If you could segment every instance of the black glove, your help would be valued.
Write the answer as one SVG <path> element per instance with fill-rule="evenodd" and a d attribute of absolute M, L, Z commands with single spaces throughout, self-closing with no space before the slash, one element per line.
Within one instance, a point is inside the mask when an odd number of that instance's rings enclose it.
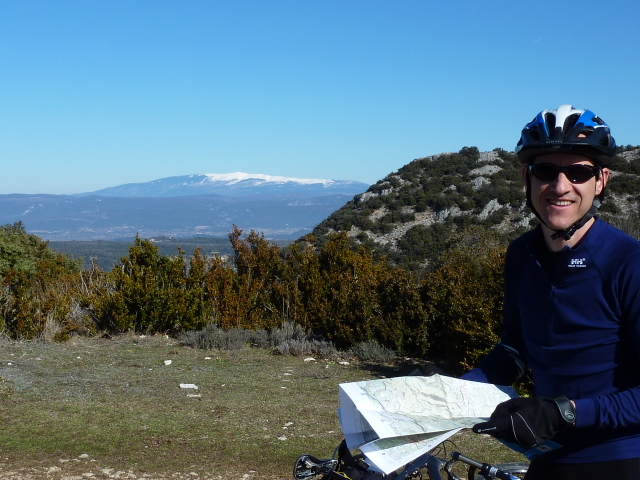
<path fill-rule="evenodd" d="M 570 401 L 565 397 L 554 399 L 539 397 L 531 397 L 529 398 L 517 398 L 511 399 L 498 405 L 487 422 L 476 424 L 473 428 L 474 433 L 483 433 L 512 442 L 516 443 L 525 448 L 533 448 L 541 444 L 547 439 L 551 439 L 574 424 L 575 420 L 575 409 Z"/>

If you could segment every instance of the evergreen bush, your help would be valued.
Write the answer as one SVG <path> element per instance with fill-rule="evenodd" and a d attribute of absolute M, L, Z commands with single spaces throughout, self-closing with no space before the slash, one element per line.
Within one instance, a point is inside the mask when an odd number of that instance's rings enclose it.
<path fill-rule="evenodd" d="M 48 244 L 35 235 L 27 234 L 22 222 L 0 227 L 0 330 L 13 338 L 35 339 L 50 335 L 61 340 L 80 327 L 83 320 L 73 319 L 74 299 L 81 295 L 78 290 L 82 261 L 49 249 Z M 91 321 L 86 325 L 91 330 Z"/>
<path fill-rule="evenodd" d="M 447 361 L 454 374 L 461 374 L 476 364 L 480 357 L 487 353 L 498 340 L 502 323 L 503 277 L 504 254 L 507 247 L 503 239 L 478 227 L 472 227 L 452 239 L 451 246 L 444 258 L 440 267 L 428 273 L 423 282 L 423 296 L 429 317 L 430 347 L 429 351 L 432 356 Z"/>

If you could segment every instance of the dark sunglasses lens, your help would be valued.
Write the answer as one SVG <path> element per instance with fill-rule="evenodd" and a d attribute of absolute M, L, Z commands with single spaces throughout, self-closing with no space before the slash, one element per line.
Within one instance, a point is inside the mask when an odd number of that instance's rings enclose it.
<path fill-rule="evenodd" d="M 551 182 L 555 180 L 561 171 L 564 172 L 571 183 L 584 183 L 586 182 L 596 175 L 596 169 L 592 167 L 584 165 L 572 165 L 564 168 L 551 164 L 534 164 L 531 169 L 532 174 L 537 178 L 545 182 Z"/>
<path fill-rule="evenodd" d="M 584 183 L 591 179 L 596 173 L 595 169 L 587 166 L 574 165 L 576 166 L 570 166 L 565 169 L 565 173 L 570 181 L 573 183 Z"/>
<path fill-rule="evenodd" d="M 536 164 L 532 166 L 531 171 L 534 176 L 540 180 L 547 182 L 550 182 L 556 179 L 560 171 L 559 168 L 554 165 L 548 164 Z"/>

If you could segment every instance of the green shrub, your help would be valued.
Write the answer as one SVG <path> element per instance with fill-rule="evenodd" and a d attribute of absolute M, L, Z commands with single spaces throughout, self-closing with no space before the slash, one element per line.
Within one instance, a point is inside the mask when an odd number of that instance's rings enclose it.
<path fill-rule="evenodd" d="M 448 250 L 440 267 L 426 275 L 423 285 L 424 300 L 429 314 L 430 355 L 447 361 L 455 374 L 460 374 L 474 366 L 480 358 L 490 350 L 498 340 L 502 324 L 503 273 L 504 255 L 507 246 L 500 237 L 491 234 L 479 227 L 472 227 L 454 238 L 452 242 L 453 247 Z"/>
<path fill-rule="evenodd" d="M 93 300 L 95 313 L 100 328 L 116 333 L 131 331 L 152 333 L 157 332 L 175 333 L 203 326 L 210 322 L 209 304 L 204 301 L 205 294 L 203 282 L 204 270 L 204 261 L 197 249 L 188 269 L 182 250 L 174 257 L 160 255 L 158 248 L 150 241 L 136 237 L 135 242 L 130 248 L 128 257 L 123 257 L 105 277 L 106 285 Z"/>
<path fill-rule="evenodd" d="M 80 285 L 82 260 L 72 258 L 49 249 L 47 243 L 34 235 L 27 234 L 22 222 L 0 227 L 0 329 L 13 338 L 35 339 L 50 336 L 60 339 L 65 338 L 79 327 L 77 319 L 70 320 Z"/>

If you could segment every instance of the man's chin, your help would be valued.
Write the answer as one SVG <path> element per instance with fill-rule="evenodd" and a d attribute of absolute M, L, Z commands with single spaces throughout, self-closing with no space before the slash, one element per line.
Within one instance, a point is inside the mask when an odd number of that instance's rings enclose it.
<path fill-rule="evenodd" d="M 549 218 L 545 219 L 543 218 L 544 222 L 543 226 L 551 233 L 559 231 L 563 231 L 571 227 L 582 218 L 582 215 L 576 218 L 568 219 Z"/>
<path fill-rule="evenodd" d="M 563 231 L 571 227 L 575 222 L 567 223 L 569 222 L 561 222 L 545 221 L 544 227 L 552 233 L 558 231 Z"/>

